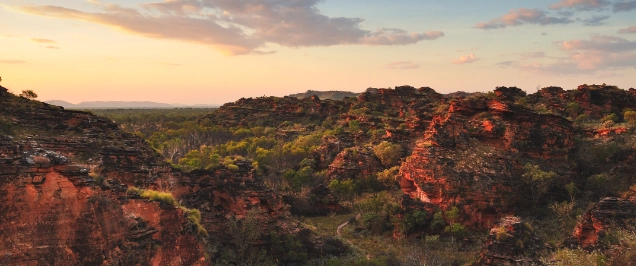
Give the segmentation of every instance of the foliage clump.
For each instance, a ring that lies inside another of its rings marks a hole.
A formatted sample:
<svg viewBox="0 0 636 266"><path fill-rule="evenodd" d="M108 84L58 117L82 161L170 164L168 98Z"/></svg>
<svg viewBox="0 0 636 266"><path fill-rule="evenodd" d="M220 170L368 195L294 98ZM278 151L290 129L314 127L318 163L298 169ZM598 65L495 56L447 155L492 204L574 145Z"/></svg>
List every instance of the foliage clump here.
<svg viewBox="0 0 636 266"><path fill-rule="evenodd" d="M201 223L201 214L199 210L186 208L186 207L181 205L177 202L172 194L168 192L162 192L154 190L148 189L143 189L135 187L129 187L128 193L137 193L140 197L148 199L152 201L160 202L165 204L172 205L181 209L184 213L188 219L196 228L197 233L202 236L207 237L209 236L207 231Z"/></svg>
<svg viewBox="0 0 636 266"><path fill-rule="evenodd" d="M388 166L388 167L393 166L399 162L399 160L402 156L402 148L399 144L395 144L385 141L384 141L374 147L373 150L376 156L379 158L383 165Z"/></svg>

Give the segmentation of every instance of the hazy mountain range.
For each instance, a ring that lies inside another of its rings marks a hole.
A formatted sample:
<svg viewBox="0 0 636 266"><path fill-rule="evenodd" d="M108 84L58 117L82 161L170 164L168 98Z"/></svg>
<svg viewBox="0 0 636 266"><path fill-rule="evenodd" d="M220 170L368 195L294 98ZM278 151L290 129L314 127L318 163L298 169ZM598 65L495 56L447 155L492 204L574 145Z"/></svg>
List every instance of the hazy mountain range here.
<svg viewBox="0 0 636 266"><path fill-rule="evenodd" d="M108 108L174 108L181 107L202 108L206 108L219 107L219 105L211 104L199 104L193 105L160 103L147 101L88 101L82 102L75 104L61 100L51 100L45 102L49 104L61 106L65 108L76 109Z"/></svg>

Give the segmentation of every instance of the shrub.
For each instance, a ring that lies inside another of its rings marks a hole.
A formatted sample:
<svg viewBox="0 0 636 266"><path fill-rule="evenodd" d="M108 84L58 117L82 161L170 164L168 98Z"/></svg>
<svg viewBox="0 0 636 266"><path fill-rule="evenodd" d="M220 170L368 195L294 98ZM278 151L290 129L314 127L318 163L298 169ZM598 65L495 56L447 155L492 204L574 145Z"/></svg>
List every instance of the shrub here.
<svg viewBox="0 0 636 266"><path fill-rule="evenodd" d="M570 117L576 117L580 109L580 107L578 103L574 102L569 102L566 107L566 110Z"/></svg>
<svg viewBox="0 0 636 266"><path fill-rule="evenodd" d="M167 192L162 192L149 189L143 189L135 187L129 187L128 190L129 193L137 193L143 198L149 199L149 200L163 203L175 206L182 210L187 218L188 218L189 222L196 226L197 233L202 236L206 237L210 236L207 231L201 223L201 214L199 210L195 209L190 209L180 205L175 199L171 193Z"/></svg>
<svg viewBox="0 0 636 266"><path fill-rule="evenodd" d="M444 231L451 234L456 237L460 237L468 233L467 229L462 225L458 223L455 223L451 225L446 227Z"/></svg>
<svg viewBox="0 0 636 266"><path fill-rule="evenodd" d="M624 112L624 120L632 126L636 126L636 111L633 111L629 110Z"/></svg>
<svg viewBox="0 0 636 266"><path fill-rule="evenodd" d="M227 169L231 171L235 172L239 170L239 167L237 165L233 164L229 164L225 166L227 167Z"/></svg>
<svg viewBox="0 0 636 266"><path fill-rule="evenodd" d="M436 230L443 228L446 223L445 222L443 218L443 213L440 211L439 211L434 214L433 219L431 223L431 229Z"/></svg>
<svg viewBox="0 0 636 266"><path fill-rule="evenodd" d="M577 117L574 122L575 124L579 125L588 121L588 116L584 114L582 114L578 116Z"/></svg>
<svg viewBox="0 0 636 266"><path fill-rule="evenodd" d="M600 120L604 122L609 121L613 121L614 123L618 122L620 118L616 114L612 113L613 114L609 114L605 116Z"/></svg>
<svg viewBox="0 0 636 266"><path fill-rule="evenodd" d="M615 121L611 120L606 120L602 123L601 127L605 129L607 129L611 128L615 126Z"/></svg>
<svg viewBox="0 0 636 266"><path fill-rule="evenodd" d="M142 192L140 195L141 197L149 199L153 201L162 202L166 204L173 205L175 205L176 202L172 194L168 192L162 192L151 190L142 190Z"/></svg>
<svg viewBox="0 0 636 266"><path fill-rule="evenodd" d="M504 227L501 227L497 229L496 240L499 241L504 241L510 237L510 236L506 231Z"/></svg>
<svg viewBox="0 0 636 266"><path fill-rule="evenodd" d="M198 234L206 237L210 235L208 233L207 231L203 226L201 223L201 214L199 210L195 209L189 209L182 206L178 207L183 211L188 218L190 222L191 223L196 226Z"/></svg>
<svg viewBox="0 0 636 266"><path fill-rule="evenodd" d="M392 166L396 164L401 157L402 153L402 148L400 145L391 143L386 141L384 141L374 147L373 150L376 156L379 158L383 165L388 166Z"/></svg>

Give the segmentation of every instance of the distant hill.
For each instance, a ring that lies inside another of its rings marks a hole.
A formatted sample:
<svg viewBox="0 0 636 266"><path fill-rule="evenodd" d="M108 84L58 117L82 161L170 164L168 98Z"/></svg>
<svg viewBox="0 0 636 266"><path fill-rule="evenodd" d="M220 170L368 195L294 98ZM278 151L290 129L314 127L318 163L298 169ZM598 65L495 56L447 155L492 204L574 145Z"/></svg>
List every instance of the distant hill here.
<svg viewBox="0 0 636 266"><path fill-rule="evenodd" d="M49 104L61 106L65 108L74 109L92 109L96 108L100 109L107 108L163 108L188 107L201 108L206 107L216 107L216 105L205 105L201 104L193 105L176 104L174 105L165 103L161 103L146 101L90 101L82 102L75 104L61 100L51 100L45 102Z"/></svg>
<svg viewBox="0 0 636 266"><path fill-rule="evenodd" d="M307 92L288 95L288 96L293 97L295 97L301 99L315 95L317 95L320 99L324 99L341 100L346 97L356 97L361 93L357 93L346 91L320 91L308 90Z"/></svg>

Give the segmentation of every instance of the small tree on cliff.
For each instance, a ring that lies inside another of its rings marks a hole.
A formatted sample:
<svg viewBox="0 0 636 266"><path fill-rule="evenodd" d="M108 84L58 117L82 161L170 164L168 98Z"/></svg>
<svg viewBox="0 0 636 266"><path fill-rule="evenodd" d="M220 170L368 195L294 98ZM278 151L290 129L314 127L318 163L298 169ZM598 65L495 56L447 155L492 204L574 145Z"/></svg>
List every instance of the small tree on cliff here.
<svg viewBox="0 0 636 266"><path fill-rule="evenodd" d="M26 98L30 100L33 100L37 98L39 96L32 90L23 90L21 94L18 96Z"/></svg>
<svg viewBox="0 0 636 266"><path fill-rule="evenodd" d="M530 187L532 199L536 207L539 199L547 193L553 181L557 175L556 173L551 171L547 172L546 171L542 171L539 165L530 164L526 164L524 168L525 172L522 176L525 183Z"/></svg>

